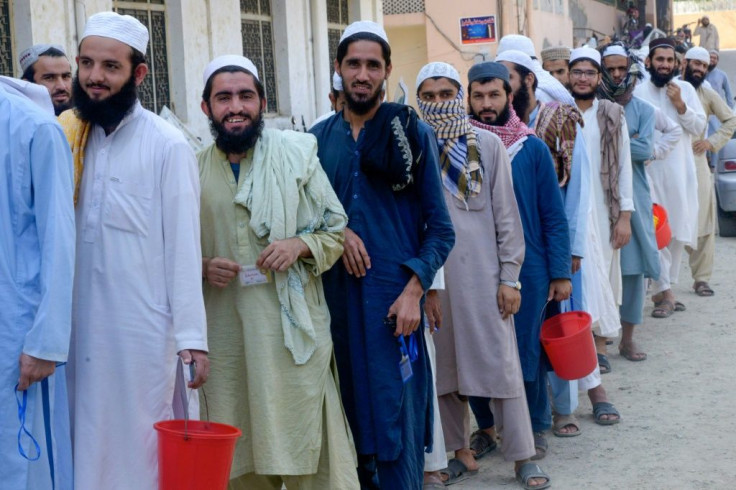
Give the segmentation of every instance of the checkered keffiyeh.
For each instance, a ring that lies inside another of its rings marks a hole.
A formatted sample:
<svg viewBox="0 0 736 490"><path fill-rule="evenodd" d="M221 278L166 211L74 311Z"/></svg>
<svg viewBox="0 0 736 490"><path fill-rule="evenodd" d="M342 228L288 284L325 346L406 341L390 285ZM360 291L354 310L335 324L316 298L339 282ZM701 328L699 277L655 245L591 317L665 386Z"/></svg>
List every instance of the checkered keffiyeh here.
<svg viewBox="0 0 736 490"><path fill-rule="evenodd" d="M475 133L468 119L464 106L464 95L461 87L456 98L450 101L438 102L425 102L418 99L418 105L424 120L433 128L438 139L443 184L448 191L464 203L470 197L476 196L480 193L483 176L483 169L480 164L480 160Z"/></svg>

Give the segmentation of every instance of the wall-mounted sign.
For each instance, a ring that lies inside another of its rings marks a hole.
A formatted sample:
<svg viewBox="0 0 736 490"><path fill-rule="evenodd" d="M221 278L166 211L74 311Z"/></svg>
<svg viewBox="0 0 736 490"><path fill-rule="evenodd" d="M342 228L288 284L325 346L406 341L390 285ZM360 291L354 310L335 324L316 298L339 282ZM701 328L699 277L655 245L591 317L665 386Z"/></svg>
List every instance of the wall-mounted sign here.
<svg viewBox="0 0 736 490"><path fill-rule="evenodd" d="M461 36L461 44L467 44L493 43L497 41L496 36L496 20L494 15L490 15L492 16L460 18Z"/></svg>

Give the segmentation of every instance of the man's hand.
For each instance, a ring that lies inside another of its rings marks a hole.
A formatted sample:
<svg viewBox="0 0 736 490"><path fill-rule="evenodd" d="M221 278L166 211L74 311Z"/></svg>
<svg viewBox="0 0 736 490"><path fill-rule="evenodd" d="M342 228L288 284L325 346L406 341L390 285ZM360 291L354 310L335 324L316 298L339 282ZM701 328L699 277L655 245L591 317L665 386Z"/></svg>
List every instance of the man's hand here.
<svg viewBox="0 0 736 490"><path fill-rule="evenodd" d="M614 227L612 239L612 245L614 249L619 249L626 245L630 241L631 235L630 217L632 212L628 211L622 211Z"/></svg>
<svg viewBox="0 0 736 490"><path fill-rule="evenodd" d="M678 84L673 81L667 82L666 94L675 107L679 115L685 114L687 108L682 98L681 94L681 90Z"/></svg>
<svg viewBox="0 0 736 490"><path fill-rule="evenodd" d="M549 291L547 300L563 301L569 298L571 294L572 290L572 282L568 279L556 279L551 281L549 287Z"/></svg>
<svg viewBox="0 0 736 490"><path fill-rule="evenodd" d="M184 364L188 366L193 362L195 363L195 377L193 381L188 382L188 387L192 389L200 388L206 381L209 374L209 361L207 353L203 351L186 349L179 352L179 354Z"/></svg>
<svg viewBox="0 0 736 490"><path fill-rule="evenodd" d="M364 277L367 270L371 268L371 262L362 240L358 235L349 228L345 227L344 251L342 257L343 263L348 273L357 277Z"/></svg>
<svg viewBox="0 0 736 490"><path fill-rule="evenodd" d="M517 313L520 307L521 299L520 291L514 288L501 284L498 290L497 297L498 307L503 319L509 318L509 316Z"/></svg>
<svg viewBox="0 0 736 490"><path fill-rule="evenodd" d="M573 275L579 271L581 266L581 262L582 258L577 256L573 256L572 259L571 264L572 262L571 273Z"/></svg>
<svg viewBox="0 0 736 490"><path fill-rule="evenodd" d="M263 250L256 261L256 266L260 268L281 272L285 271L301 257L307 257L311 255L311 251L303 240L297 237L274 241Z"/></svg>
<svg viewBox="0 0 736 490"><path fill-rule="evenodd" d="M442 317L441 307L438 294L436 290L429 290L426 295L424 310L430 330L431 334L441 327Z"/></svg>
<svg viewBox="0 0 736 490"><path fill-rule="evenodd" d="M47 360L39 359L22 353L19 359L20 375L18 381L18 391L23 391L29 388L31 384L44 379L53 374L55 370L56 362Z"/></svg>
<svg viewBox="0 0 736 490"><path fill-rule="evenodd" d="M414 274L399 296L389 309L387 316L395 316L396 320L396 329L393 336L403 335L407 336L417 329L421 321L420 300L424 293L420 281Z"/></svg>
<svg viewBox="0 0 736 490"><path fill-rule="evenodd" d="M214 257L212 258L203 258L203 263L204 277L211 286L219 288L225 288L230 282L237 275L241 268L239 264L231 260L220 257Z"/></svg>
<svg viewBox="0 0 736 490"><path fill-rule="evenodd" d="M700 140L693 143L692 147L695 154L702 154L708 151L714 151L714 147L712 145L707 139L703 139L705 140Z"/></svg>

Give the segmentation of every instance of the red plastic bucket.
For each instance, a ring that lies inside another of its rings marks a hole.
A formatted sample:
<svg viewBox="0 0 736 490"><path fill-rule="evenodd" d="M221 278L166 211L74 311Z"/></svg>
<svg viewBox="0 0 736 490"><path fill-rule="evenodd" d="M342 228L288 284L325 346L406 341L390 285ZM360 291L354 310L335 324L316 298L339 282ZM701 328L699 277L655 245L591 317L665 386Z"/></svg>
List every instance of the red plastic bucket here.
<svg viewBox="0 0 736 490"><path fill-rule="evenodd" d="M658 204L653 204L653 216L655 231L655 233L658 249L662 249L669 245L672 236L667 213L664 207Z"/></svg>
<svg viewBox="0 0 736 490"><path fill-rule="evenodd" d="M597 357L591 329L592 319L588 313L581 311L572 311L559 314L544 321L541 330L541 342L556 374L561 378L567 380L573 380L582 378L593 372L597 362Z"/></svg>
<svg viewBox="0 0 736 490"><path fill-rule="evenodd" d="M236 442L242 433L238 428L225 424L188 420L185 431L185 420L170 420L155 423L154 427L158 433L159 490L227 490Z"/></svg>

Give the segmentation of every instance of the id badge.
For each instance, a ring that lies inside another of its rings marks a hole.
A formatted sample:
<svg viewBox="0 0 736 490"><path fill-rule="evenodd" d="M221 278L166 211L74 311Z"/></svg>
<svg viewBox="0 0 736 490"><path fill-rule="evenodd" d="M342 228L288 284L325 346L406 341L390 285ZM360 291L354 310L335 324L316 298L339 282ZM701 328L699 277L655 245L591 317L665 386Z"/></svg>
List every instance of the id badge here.
<svg viewBox="0 0 736 490"><path fill-rule="evenodd" d="M402 355L399 365L401 375L403 383L407 383L412 376L413 376L413 372L410 360L408 355Z"/></svg>
<svg viewBox="0 0 736 490"><path fill-rule="evenodd" d="M268 270L262 270L254 265L242 265L239 275L241 286L245 287L263 284L272 282L273 278L272 272Z"/></svg>

